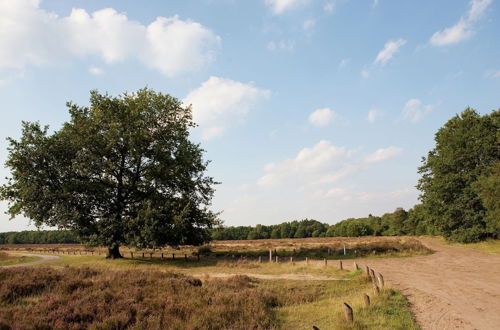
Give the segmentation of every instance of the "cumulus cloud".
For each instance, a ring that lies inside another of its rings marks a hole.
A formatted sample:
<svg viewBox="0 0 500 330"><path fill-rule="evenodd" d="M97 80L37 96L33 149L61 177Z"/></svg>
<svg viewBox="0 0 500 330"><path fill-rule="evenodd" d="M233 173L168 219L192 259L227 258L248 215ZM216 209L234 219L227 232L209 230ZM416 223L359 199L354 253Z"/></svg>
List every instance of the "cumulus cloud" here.
<svg viewBox="0 0 500 330"><path fill-rule="evenodd" d="M371 123L373 123L382 115L382 111L381 111L377 109L370 109L368 112L366 119L368 121Z"/></svg>
<svg viewBox="0 0 500 330"><path fill-rule="evenodd" d="M382 148L358 160L353 159L358 150L332 145L331 141L322 140L314 146L300 150L294 158L288 159L281 162L271 163L267 164L264 168L265 173L257 182L258 186L269 187L276 186L282 184L291 184L302 188L306 187L327 185L337 182L342 179L349 177L370 166L371 164L388 160L400 154L404 150L397 147Z"/></svg>
<svg viewBox="0 0 500 330"><path fill-rule="evenodd" d="M336 1L329 1L324 4L323 9L326 13L333 13L335 11L336 7Z"/></svg>
<svg viewBox="0 0 500 330"><path fill-rule="evenodd" d="M314 19L308 19L303 22L303 29L306 31L310 30L315 26L316 22Z"/></svg>
<svg viewBox="0 0 500 330"><path fill-rule="evenodd" d="M399 40L391 40L385 43L384 47L378 54L374 62L375 64L379 64L384 65L391 59L396 52L398 52L401 47L406 44L406 40L402 39L397 39Z"/></svg>
<svg viewBox="0 0 500 330"><path fill-rule="evenodd" d="M234 80L217 77L212 76L199 87L190 92L183 101L187 105L192 104L193 117L194 121L199 124L202 131L202 138L206 140L220 136L224 133L228 126L242 121L246 115L256 103L270 96L270 91L261 89L256 87L251 83L246 84Z"/></svg>
<svg viewBox="0 0 500 330"><path fill-rule="evenodd" d="M398 147L391 146L387 148L383 148L379 149L372 153L367 156L364 160L367 163L375 163L387 160L396 156L397 156L403 152L403 149Z"/></svg>
<svg viewBox="0 0 500 330"><path fill-rule="evenodd" d="M273 14L278 15L290 10L295 9L303 5L308 3L310 0L265 0L265 4L270 8Z"/></svg>
<svg viewBox="0 0 500 330"><path fill-rule="evenodd" d="M69 16L62 17L40 8L40 0L0 0L0 68L22 68L28 65L40 65L53 63L59 60L75 57L97 56L107 63L113 63L134 58L168 76L200 69L213 60L221 39L209 29L196 22L181 19L177 16L167 18L159 17L147 26L129 19L125 13L120 13L110 7L90 13L83 9L73 9Z"/></svg>
<svg viewBox="0 0 500 330"><path fill-rule="evenodd" d="M292 41L280 40L278 41L272 41L268 42L267 48L271 51L281 50L286 51L291 51L294 49L295 43Z"/></svg>
<svg viewBox="0 0 500 330"><path fill-rule="evenodd" d="M329 108L322 108L314 111L310 114L308 119L310 123L316 126L321 127L328 125L330 122L334 120L337 115L334 111Z"/></svg>
<svg viewBox="0 0 500 330"><path fill-rule="evenodd" d="M468 39L474 35L474 25L483 15L492 2L492 0L471 0L467 14L459 19L459 20L455 25L436 32L430 37L430 43L435 46L445 46L461 42Z"/></svg>
<svg viewBox="0 0 500 330"><path fill-rule="evenodd" d="M403 109L401 117L402 121L408 121L412 123L418 122L427 114L432 111L433 107L430 105L424 105L421 100L417 99L409 99L406 103Z"/></svg>

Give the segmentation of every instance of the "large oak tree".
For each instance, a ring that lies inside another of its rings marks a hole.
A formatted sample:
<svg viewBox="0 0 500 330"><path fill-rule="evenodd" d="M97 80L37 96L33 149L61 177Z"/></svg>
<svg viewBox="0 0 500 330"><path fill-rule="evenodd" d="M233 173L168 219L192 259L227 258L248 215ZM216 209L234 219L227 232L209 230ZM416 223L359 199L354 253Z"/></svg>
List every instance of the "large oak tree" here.
<svg viewBox="0 0 500 330"><path fill-rule="evenodd" d="M201 244L209 239L209 229L217 222L216 215L208 209L216 182L205 174L208 162L203 160L203 150L189 139L189 131L194 125L190 107L186 107L176 98L147 89L143 89L133 93L114 97L94 91L90 95L90 106L84 107L68 102L70 118L59 130L52 132L38 123L23 122L20 140L9 138L9 154L6 166L12 171L9 180L1 189L2 198L9 201L9 212L12 217L21 214L33 220L36 225L54 226L75 231L83 241L93 245L103 245L109 248L109 258L120 258L119 246L152 247L183 244Z"/></svg>

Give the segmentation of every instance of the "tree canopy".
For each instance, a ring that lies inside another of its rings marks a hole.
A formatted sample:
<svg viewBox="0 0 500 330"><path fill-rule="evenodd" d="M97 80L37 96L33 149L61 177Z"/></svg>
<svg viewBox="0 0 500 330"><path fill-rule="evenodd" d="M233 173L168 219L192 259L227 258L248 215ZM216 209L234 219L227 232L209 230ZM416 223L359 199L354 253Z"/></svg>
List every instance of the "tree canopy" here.
<svg viewBox="0 0 500 330"><path fill-rule="evenodd" d="M498 204L487 200L498 200L498 187L495 191L495 176L498 183L498 170L493 170L494 164L500 160L500 110L493 111L489 114L482 116L472 109L468 108L459 115L454 116L443 127L439 129L435 136L436 145L423 160L423 164L418 171L422 175L417 187L422 191L420 198L431 221L446 238L457 241L466 242L477 241L491 236L495 237L499 236L498 227L489 224L495 216L488 216Z"/></svg>
<svg viewBox="0 0 500 330"><path fill-rule="evenodd" d="M17 140L9 138L9 154L6 166L11 170L11 177L1 189L1 197L9 202L9 212L12 217L21 214L33 220L37 226L46 225L72 230L86 243L108 246L110 258L121 257L118 246L153 247L182 244L201 244L209 239L209 229L217 223L217 216L209 209L216 182L205 174L208 162L203 159L203 149L189 140L189 131L194 125L190 107L186 107L174 97L147 89L143 89L134 93L113 97L93 90L90 95L90 106L84 107L68 102L70 118L59 130L50 133L47 126L43 127L37 122L23 122L21 139Z"/></svg>

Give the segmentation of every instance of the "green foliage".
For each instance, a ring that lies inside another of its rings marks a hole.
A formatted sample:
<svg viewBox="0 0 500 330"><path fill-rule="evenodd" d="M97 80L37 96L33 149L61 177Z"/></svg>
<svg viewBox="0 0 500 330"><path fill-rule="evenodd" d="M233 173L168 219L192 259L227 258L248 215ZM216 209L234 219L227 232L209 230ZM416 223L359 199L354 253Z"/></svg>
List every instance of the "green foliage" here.
<svg viewBox="0 0 500 330"><path fill-rule="evenodd" d="M80 242L74 233L70 231L66 230L57 230L43 231L30 231L12 232L0 233L0 244L76 244Z"/></svg>
<svg viewBox="0 0 500 330"><path fill-rule="evenodd" d="M473 109L469 108L452 118L435 135L436 146L428 154L419 170L421 177L417 186L422 192L420 198L426 209L430 220L447 239L462 242L474 242L488 237L497 235L488 224L488 211L481 197L481 184L475 184L500 158L499 136L500 122L500 110L494 111L490 114L481 116Z"/></svg>
<svg viewBox="0 0 500 330"><path fill-rule="evenodd" d="M478 180L473 184L473 188L481 199L483 205L486 209L486 215L485 217L488 231L492 233L493 237L498 238L500 237L500 161L498 161L487 171L483 175L479 176Z"/></svg>
<svg viewBox="0 0 500 330"><path fill-rule="evenodd" d="M33 220L37 226L45 225L72 230L86 243L109 246L111 257L119 257L118 246L123 245L142 247L156 247L168 244L200 244L210 239L208 229L216 223L216 215L208 209L214 191L212 187L215 183L212 178L204 175L208 163L203 160L203 149L189 140L189 129L194 127L190 107L185 107L176 98L146 89L117 97L91 92L89 107L81 107L68 102L71 119L59 130L49 134L48 127L41 127L39 123L24 122L20 140L9 139L9 155L6 164L11 171L11 178L1 189L1 198L9 201L9 212L12 217L21 214Z"/></svg>

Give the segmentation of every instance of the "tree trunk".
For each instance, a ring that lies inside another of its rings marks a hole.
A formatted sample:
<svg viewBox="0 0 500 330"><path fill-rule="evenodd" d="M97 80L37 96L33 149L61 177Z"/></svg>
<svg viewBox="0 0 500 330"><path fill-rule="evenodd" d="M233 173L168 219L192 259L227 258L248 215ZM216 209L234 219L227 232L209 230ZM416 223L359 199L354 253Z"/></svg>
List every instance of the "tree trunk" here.
<svg viewBox="0 0 500 330"><path fill-rule="evenodd" d="M119 245L115 245L111 247L108 247L108 253L106 257L108 259L116 259L123 258L123 257L120 253L119 249Z"/></svg>

